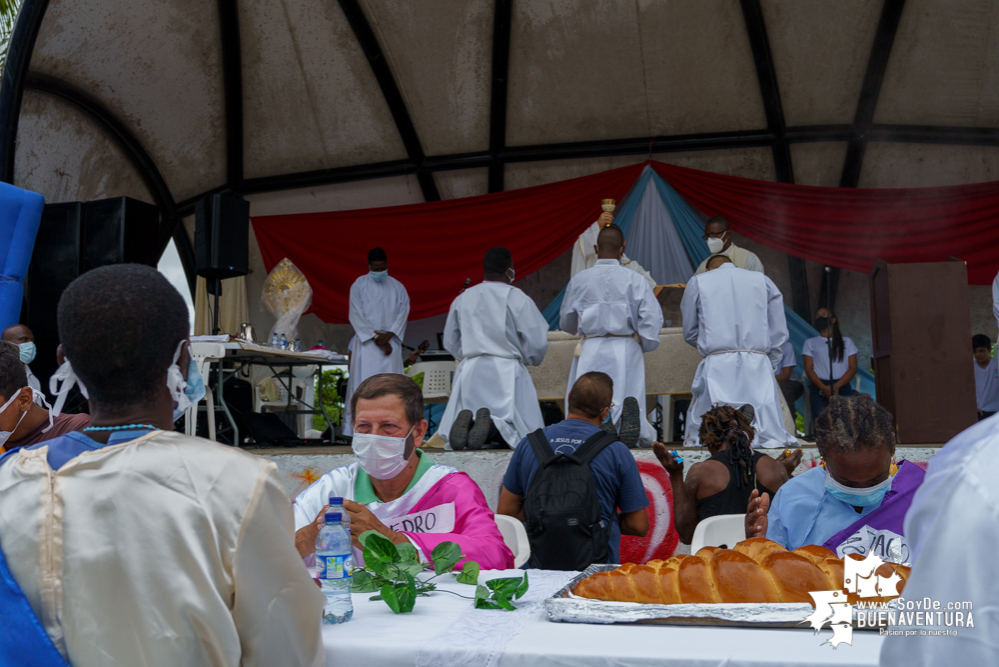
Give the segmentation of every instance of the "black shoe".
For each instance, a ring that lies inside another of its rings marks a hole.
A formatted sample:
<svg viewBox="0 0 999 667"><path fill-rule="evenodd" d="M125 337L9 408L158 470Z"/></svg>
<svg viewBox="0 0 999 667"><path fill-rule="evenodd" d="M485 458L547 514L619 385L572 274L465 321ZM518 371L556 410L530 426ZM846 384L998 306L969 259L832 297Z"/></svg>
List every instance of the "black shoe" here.
<svg viewBox="0 0 999 667"><path fill-rule="evenodd" d="M469 449L480 449L488 438L492 425L490 412L488 408L481 408L476 411L474 423L468 433L467 445Z"/></svg>
<svg viewBox="0 0 999 667"><path fill-rule="evenodd" d="M641 415L639 409L637 398L629 396L624 399L621 417L621 424L619 434L619 440L629 448L634 448L639 439L641 430Z"/></svg>
<svg viewBox="0 0 999 667"><path fill-rule="evenodd" d="M468 438L473 416L471 410L461 410L455 419L448 435L448 442L453 450L461 450L465 449L468 443Z"/></svg>
<svg viewBox="0 0 999 667"><path fill-rule="evenodd" d="M746 404L738 408L738 411L742 413L752 425L755 415L755 410L753 406L749 404Z"/></svg>
<svg viewBox="0 0 999 667"><path fill-rule="evenodd" d="M607 433L616 437L617 435L617 431L613 422L611 421L605 421L599 428L606 433Z"/></svg>

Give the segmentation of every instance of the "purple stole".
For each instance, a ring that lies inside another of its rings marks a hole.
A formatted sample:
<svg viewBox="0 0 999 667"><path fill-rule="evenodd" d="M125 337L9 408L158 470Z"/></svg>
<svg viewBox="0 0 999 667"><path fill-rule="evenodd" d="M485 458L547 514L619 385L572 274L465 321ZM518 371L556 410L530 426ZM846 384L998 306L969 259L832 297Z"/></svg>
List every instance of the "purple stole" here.
<svg viewBox="0 0 999 667"><path fill-rule="evenodd" d="M872 552L886 561L910 565L911 552L904 539L904 520L916 492L923 481L925 473L921 468L908 461L903 461L879 507L830 538L823 546L837 553L840 558L852 552L865 557Z"/></svg>

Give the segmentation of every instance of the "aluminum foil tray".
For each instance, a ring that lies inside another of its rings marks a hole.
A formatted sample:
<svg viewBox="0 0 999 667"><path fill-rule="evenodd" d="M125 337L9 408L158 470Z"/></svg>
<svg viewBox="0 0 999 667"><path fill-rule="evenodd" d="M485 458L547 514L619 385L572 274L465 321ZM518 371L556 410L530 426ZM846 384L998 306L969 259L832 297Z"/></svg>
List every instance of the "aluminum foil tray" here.
<svg viewBox="0 0 999 667"><path fill-rule="evenodd" d="M592 565L573 579L564 587L545 601L548 620L555 622L602 624L628 623L767 628L797 628L810 630L810 625L803 620L815 610L809 603L746 604L683 604L667 605L601 601L575 597L571 592L578 582L594 573L616 569L616 565Z"/></svg>

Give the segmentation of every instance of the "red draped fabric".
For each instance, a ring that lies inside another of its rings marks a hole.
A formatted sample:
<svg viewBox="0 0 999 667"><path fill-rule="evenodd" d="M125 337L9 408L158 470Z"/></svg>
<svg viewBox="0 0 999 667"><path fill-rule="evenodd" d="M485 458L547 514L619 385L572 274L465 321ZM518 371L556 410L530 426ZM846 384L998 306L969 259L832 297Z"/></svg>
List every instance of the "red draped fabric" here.
<svg viewBox="0 0 999 667"><path fill-rule="evenodd" d="M411 300L410 319L415 320L446 312L468 277L474 285L481 280L483 255L490 247L503 246L512 252L518 278L533 273L562 254L599 215L601 198L622 199L641 174L644 165L639 164L552 184L453 200L389 207L322 213L253 217L253 227L267 271L286 256L307 276L314 291L312 310L325 322L348 322L349 288L357 277L367 272L367 252L371 247L382 246L389 256L389 273L405 285Z"/></svg>
<svg viewBox="0 0 999 667"><path fill-rule="evenodd" d="M709 216L722 215L729 220L732 230L757 242L795 256L854 271L869 272L877 258L892 263L940 262L953 256L967 261L970 284L990 285L999 268L999 182L920 189L861 189L827 188L774 183L705 172L654 162L653 169L691 205Z"/></svg>

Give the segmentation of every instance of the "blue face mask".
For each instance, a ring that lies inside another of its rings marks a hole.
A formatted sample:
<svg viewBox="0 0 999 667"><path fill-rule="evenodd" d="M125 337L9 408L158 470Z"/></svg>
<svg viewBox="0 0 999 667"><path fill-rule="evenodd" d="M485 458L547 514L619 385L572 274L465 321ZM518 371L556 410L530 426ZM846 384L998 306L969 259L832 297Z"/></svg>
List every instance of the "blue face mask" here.
<svg viewBox="0 0 999 667"><path fill-rule="evenodd" d="M29 342L19 344L19 356L22 363L27 364L32 363L36 356L36 347L34 342L29 341Z"/></svg>
<svg viewBox="0 0 999 667"><path fill-rule="evenodd" d="M892 477L890 476L880 483L870 487L861 488L847 487L835 481L827 472L825 483L825 489L835 498L856 507L866 507L879 506L891 485Z"/></svg>
<svg viewBox="0 0 999 667"><path fill-rule="evenodd" d="M388 275L388 270L378 272L370 271L369 274L375 282L380 283L384 281Z"/></svg>
<svg viewBox="0 0 999 667"><path fill-rule="evenodd" d="M168 371L167 378L167 386L176 405L173 412L174 421L178 420L192 405L196 405L205 395L204 381L195 360L191 358L189 364L188 376L185 382L177 363L184 341L181 341L175 354L173 364Z"/></svg>

